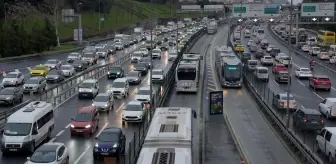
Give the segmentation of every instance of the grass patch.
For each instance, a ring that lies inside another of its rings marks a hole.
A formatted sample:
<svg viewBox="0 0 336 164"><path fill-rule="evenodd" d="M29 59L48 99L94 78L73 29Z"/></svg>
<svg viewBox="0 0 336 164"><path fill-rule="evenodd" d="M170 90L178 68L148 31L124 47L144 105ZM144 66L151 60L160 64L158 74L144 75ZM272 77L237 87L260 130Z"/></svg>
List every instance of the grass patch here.
<svg viewBox="0 0 336 164"><path fill-rule="evenodd" d="M54 47L49 50L50 51L61 51L70 49L74 49L78 47L77 45L71 44L61 44L60 47Z"/></svg>

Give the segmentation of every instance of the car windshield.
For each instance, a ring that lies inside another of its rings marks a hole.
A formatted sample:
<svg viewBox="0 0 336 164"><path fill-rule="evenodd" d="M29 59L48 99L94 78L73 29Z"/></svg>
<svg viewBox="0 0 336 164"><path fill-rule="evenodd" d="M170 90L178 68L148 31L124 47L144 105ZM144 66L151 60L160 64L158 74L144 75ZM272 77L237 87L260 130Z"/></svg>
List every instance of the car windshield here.
<svg viewBox="0 0 336 164"><path fill-rule="evenodd" d="M138 53L133 53L133 55L131 56L136 57L142 57L143 54L140 52Z"/></svg>
<svg viewBox="0 0 336 164"><path fill-rule="evenodd" d="M162 75L162 71L161 70L157 71L153 70L152 73L154 75Z"/></svg>
<svg viewBox="0 0 336 164"><path fill-rule="evenodd" d="M140 51L147 51L145 52L149 51L145 48L140 48Z"/></svg>
<svg viewBox="0 0 336 164"><path fill-rule="evenodd" d="M49 72L48 75L58 75L58 71L57 70L53 70Z"/></svg>
<svg viewBox="0 0 336 164"><path fill-rule="evenodd" d="M37 150L37 152L36 150L32 156L31 155L30 161L36 163L48 163L52 162L56 160L56 151L41 151Z"/></svg>
<svg viewBox="0 0 336 164"><path fill-rule="evenodd" d="M112 67L111 70L113 72L119 72L120 71L120 67Z"/></svg>
<svg viewBox="0 0 336 164"><path fill-rule="evenodd" d="M58 62L55 60L49 60L45 63L48 64L56 64Z"/></svg>
<svg viewBox="0 0 336 164"><path fill-rule="evenodd" d="M306 115L307 119L312 120L322 120L321 115L315 115L309 114L311 115Z"/></svg>
<svg viewBox="0 0 336 164"><path fill-rule="evenodd" d="M105 48L97 48L97 51L100 52L104 52L105 50Z"/></svg>
<svg viewBox="0 0 336 164"><path fill-rule="evenodd" d="M46 68L44 67L38 66L33 69L34 70L44 70Z"/></svg>
<svg viewBox="0 0 336 164"><path fill-rule="evenodd" d="M103 132L99 135L98 139L99 141L106 142L112 142L116 141L115 142L119 140L119 136L118 133L110 132Z"/></svg>
<svg viewBox="0 0 336 164"><path fill-rule="evenodd" d="M75 116L74 120L77 122L90 122L92 120L93 114L94 113L79 113Z"/></svg>
<svg viewBox="0 0 336 164"><path fill-rule="evenodd" d="M288 72L280 72L279 75L282 76L288 76Z"/></svg>
<svg viewBox="0 0 336 164"><path fill-rule="evenodd" d="M84 62L80 60L76 60L76 62L75 60L73 64L76 65L80 65Z"/></svg>
<svg viewBox="0 0 336 164"><path fill-rule="evenodd" d="M139 73L136 71L130 71L132 72L128 72L127 76L131 77L138 76L139 76Z"/></svg>
<svg viewBox="0 0 336 164"><path fill-rule="evenodd" d="M281 100L287 100L287 96L283 96L282 95ZM295 98L294 97L290 95L289 98L289 100L295 100Z"/></svg>
<svg viewBox="0 0 336 164"><path fill-rule="evenodd" d="M109 96L101 95L99 95L95 97L94 101L97 102L105 102L109 101Z"/></svg>
<svg viewBox="0 0 336 164"><path fill-rule="evenodd" d="M258 73L268 73L268 70L264 69L260 69L259 68Z"/></svg>
<svg viewBox="0 0 336 164"><path fill-rule="evenodd" d="M7 123L4 129L4 135L9 136L26 136L30 134L32 124L30 123Z"/></svg>
<svg viewBox="0 0 336 164"><path fill-rule="evenodd" d="M320 51L320 48L318 47L313 47L313 50L316 51Z"/></svg>
<svg viewBox="0 0 336 164"><path fill-rule="evenodd" d="M150 95L150 90L139 90L138 95Z"/></svg>
<svg viewBox="0 0 336 164"><path fill-rule="evenodd" d="M10 88L6 88L0 91L0 95L13 95L14 93L14 89Z"/></svg>
<svg viewBox="0 0 336 164"><path fill-rule="evenodd" d="M127 108L123 110L132 111L141 111L142 110L140 105L136 105L131 104L127 105Z"/></svg>
<svg viewBox="0 0 336 164"><path fill-rule="evenodd" d="M16 78L17 76L17 74L16 74L10 73L12 74L8 74L4 77L7 78Z"/></svg>
<svg viewBox="0 0 336 164"><path fill-rule="evenodd" d="M116 42L115 45L120 46L123 44L120 42Z"/></svg>
<svg viewBox="0 0 336 164"><path fill-rule="evenodd" d="M36 79L30 79L26 81L26 84L38 84L38 81L40 80Z"/></svg>
<svg viewBox="0 0 336 164"><path fill-rule="evenodd" d="M251 61L247 64L252 65L257 65L259 63L256 61Z"/></svg>
<svg viewBox="0 0 336 164"><path fill-rule="evenodd" d="M330 81L329 78L318 78L319 81Z"/></svg>
<svg viewBox="0 0 336 164"><path fill-rule="evenodd" d="M71 66L61 66L61 70L70 70L71 68Z"/></svg>
<svg viewBox="0 0 336 164"><path fill-rule="evenodd" d="M154 53L161 53L161 51L159 50L155 50L155 49L151 52Z"/></svg>
<svg viewBox="0 0 336 164"><path fill-rule="evenodd" d="M112 87L115 88L124 88L125 87L125 83L123 82L113 82Z"/></svg>
<svg viewBox="0 0 336 164"><path fill-rule="evenodd" d="M79 87L80 88L92 88L94 84L92 83L84 83L86 82L82 83Z"/></svg>

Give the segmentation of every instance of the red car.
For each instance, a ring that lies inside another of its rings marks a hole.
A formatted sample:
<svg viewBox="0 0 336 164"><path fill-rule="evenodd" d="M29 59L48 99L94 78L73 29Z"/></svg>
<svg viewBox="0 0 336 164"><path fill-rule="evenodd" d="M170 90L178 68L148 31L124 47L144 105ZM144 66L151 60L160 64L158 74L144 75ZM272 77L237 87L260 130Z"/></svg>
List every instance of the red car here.
<svg viewBox="0 0 336 164"><path fill-rule="evenodd" d="M283 64L277 64L275 65L274 65L272 69L272 73L278 73L280 71L287 71L287 67Z"/></svg>
<svg viewBox="0 0 336 164"><path fill-rule="evenodd" d="M315 90L318 89L325 89L329 91L331 90L331 84L332 84L330 79L329 78L329 77L322 75L313 75L312 79L311 77L309 81L309 86L315 89Z"/></svg>
<svg viewBox="0 0 336 164"><path fill-rule="evenodd" d="M99 118L99 114L98 110L95 107L91 106L85 106L87 107L83 107L79 108L75 117L70 120L72 120L71 125L71 135L78 134L87 134L92 135L98 128Z"/></svg>

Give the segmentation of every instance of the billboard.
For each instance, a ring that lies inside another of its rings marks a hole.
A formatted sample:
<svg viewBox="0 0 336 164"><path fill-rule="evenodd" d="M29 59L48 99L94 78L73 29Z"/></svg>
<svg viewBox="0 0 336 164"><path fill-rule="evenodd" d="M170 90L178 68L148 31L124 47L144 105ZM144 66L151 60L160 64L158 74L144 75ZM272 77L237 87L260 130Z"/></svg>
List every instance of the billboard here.
<svg viewBox="0 0 336 164"><path fill-rule="evenodd" d="M333 2L330 2L326 3L302 3L301 8L301 16L311 17L320 16L333 17L335 14L335 3Z"/></svg>
<svg viewBox="0 0 336 164"><path fill-rule="evenodd" d="M209 97L210 103L209 101L210 107L210 115L224 114L223 113L223 91L217 91L213 92L210 92L209 95L210 99Z"/></svg>
<svg viewBox="0 0 336 164"><path fill-rule="evenodd" d="M233 5L233 17L260 17L271 16L275 16L279 14L280 9L280 5L276 4L235 4L237 5Z"/></svg>

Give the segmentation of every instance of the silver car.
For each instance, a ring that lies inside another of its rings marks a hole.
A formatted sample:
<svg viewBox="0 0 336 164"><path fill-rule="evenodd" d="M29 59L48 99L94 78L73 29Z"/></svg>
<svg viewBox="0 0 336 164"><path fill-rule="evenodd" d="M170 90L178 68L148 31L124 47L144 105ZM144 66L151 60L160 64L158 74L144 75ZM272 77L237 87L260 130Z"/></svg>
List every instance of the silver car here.
<svg viewBox="0 0 336 164"><path fill-rule="evenodd" d="M108 93L100 93L91 101L93 101L92 106L96 107L99 111L105 111L109 112L110 110L114 109L114 100L112 94Z"/></svg>
<svg viewBox="0 0 336 164"><path fill-rule="evenodd" d="M64 75L64 76L68 77L74 75L75 71L75 69L73 65L62 65L60 69L63 73Z"/></svg>
<svg viewBox="0 0 336 164"><path fill-rule="evenodd" d="M141 73L138 71L130 71L126 76L127 79L130 84L137 84L141 83L142 79L141 78Z"/></svg>
<svg viewBox="0 0 336 164"><path fill-rule="evenodd" d="M101 48L97 48L96 56L97 54L99 57L100 58L106 58L108 55L108 50L106 48L100 47Z"/></svg>
<svg viewBox="0 0 336 164"><path fill-rule="evenodd" d="M72 52L74 53L70 53L67 58L67 62L71 63L75 61L76 60L81 60L82 55L81 54L77 52Z"/></svg>
<svg viewBox="0 0 336 164"><path fill-rule="evenodd" d="M153 69L152 72L152 81L155 82L162 82L164 79L164 75L165 77L164 72L162 69Z"/></svg>
<svg viewBox="0 0 336 164"><path fill-rule="evenodd" d="M150 91L150 87L143 87L139 88L139 89L135 98L135 99L144 103L149 103L150 99L150 94L151 96Z"/></svg>
<svg viewBox="0 0 336 164"><path fill-rule="evenodd" d="M37 77L32 77L28 80L26 82L23 86L23 92L37 92L44 91L46 88L46 79L44 77L40 77L36 76Z"/></svg>
<svg viewBox="0 0 336 164"><path fill-rule="evenodd" d="M46 78L48 82L59 82L64 80L65 78L64 73L60 70L54 70L50 71L47 75Z"/></svg>
<svg viewBox="0 0 336 164"><path fill-rule="evenodd" d="M115 44L116 50L124 50L124 44L121 42L116 42Z"/></svg>
<svg viewBox="0 0 336 164"><path fill-rule="evenodd" d="M44 64L47 66L51 69L56 69L60 68L61 64L61 61L56 59L51 59L47 60L48 61Z"/></svg>

